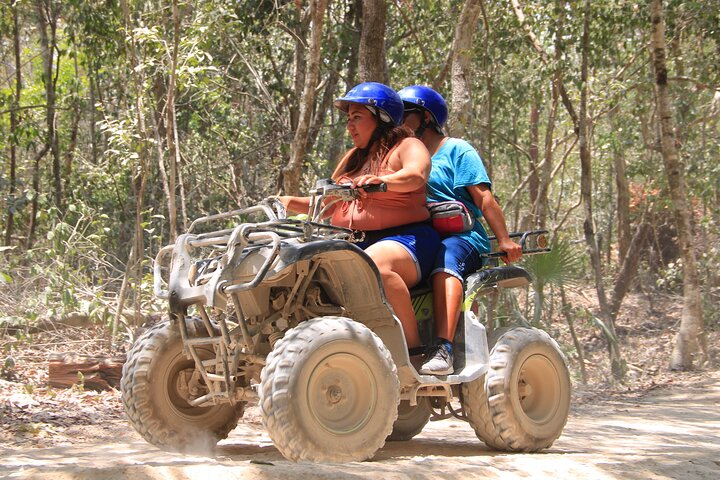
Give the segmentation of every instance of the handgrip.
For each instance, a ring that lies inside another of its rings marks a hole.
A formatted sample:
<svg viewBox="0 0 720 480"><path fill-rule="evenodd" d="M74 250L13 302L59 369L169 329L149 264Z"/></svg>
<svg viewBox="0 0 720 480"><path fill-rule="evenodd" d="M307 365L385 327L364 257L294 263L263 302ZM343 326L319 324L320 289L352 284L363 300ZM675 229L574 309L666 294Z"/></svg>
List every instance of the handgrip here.
<svg viewBox="0 0 720 480"><path fill-rule="evenodd" d="M384 183L376 184L370 184L364 185L358 188L362 188L365 192L369 193L380 192L387 192L387 184L383 182Z"/></svg>

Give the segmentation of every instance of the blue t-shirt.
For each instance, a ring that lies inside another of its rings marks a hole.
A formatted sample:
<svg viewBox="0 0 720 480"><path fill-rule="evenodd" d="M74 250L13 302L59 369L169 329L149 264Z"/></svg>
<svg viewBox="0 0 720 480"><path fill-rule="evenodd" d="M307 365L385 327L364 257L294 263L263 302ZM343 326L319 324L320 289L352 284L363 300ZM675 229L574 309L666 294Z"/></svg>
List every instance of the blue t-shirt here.
<svg viewBox="0 0 720 480"><path fill-rule="evenodd" d="M476 218L482 217L482 213L476 205L466 187L482 184L487 184L490 188L491 182L483 163L477 151L467 142L461 139L453 138L447 138L445 142L432 157L432 167L427 186L427 196L428 202L455 200L461 201ZM490 244L487 233L480 222L476 220L472 231L455 234L469 241L480 253L490 251Z"/></svg>

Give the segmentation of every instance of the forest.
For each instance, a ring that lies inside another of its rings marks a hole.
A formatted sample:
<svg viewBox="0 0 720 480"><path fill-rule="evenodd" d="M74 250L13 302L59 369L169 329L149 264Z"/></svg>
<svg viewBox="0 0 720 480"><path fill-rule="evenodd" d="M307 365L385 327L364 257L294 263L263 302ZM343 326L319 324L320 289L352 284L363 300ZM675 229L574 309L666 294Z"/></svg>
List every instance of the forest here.
<svg viewBox="0 0 720 480"><path fill-rule="evenodd" d="M163 313L166 305L152 296L152 261L161 247L176 240L194 218L247 206L271 195L301 193L329 174L349 144L343 115L332 102L360 81L379 81L398 89L414 84L430 85L444 95L450 107L449 134L469 141L480 151L511 230L548 229L553 252L523 260L535 280L523 297L508 302L498 322L520 315L535 326L565 325L572 370L585 377L582 340L574 332L576 322L597 333L607 353L604 375L622 381L628 370L616 321L628 294L663 295L682 307L662 369L689 370L710 366L718 350L707 337L720 329L720 270L720 208L720 3L715 0L602 0L491 0L10 0L0 5L0 324L4 356L30 340L27 333L42 322L84 318L104 333L96 339L108 353L125 350L139 325ZM571 289L582 289L593 298L588 308L575 304Z"/></svg>

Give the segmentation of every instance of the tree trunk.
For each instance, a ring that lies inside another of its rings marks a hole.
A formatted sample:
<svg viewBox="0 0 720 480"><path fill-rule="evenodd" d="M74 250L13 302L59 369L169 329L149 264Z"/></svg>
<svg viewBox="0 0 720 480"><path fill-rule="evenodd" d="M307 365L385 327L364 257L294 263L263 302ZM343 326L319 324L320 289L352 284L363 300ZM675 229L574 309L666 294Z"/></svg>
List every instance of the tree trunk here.
<svg viewBox="0 0 720 480"><path fill-rule="evenodd" d="M288 164L283 170L283 190L288 195L299 195L300 178L308 144L310 125L315 104L316 90L319 80L321 44L324 18L328 0L313 0L310 6L312 14L311 41L307 61L307 69L305 73L305 82L300 109L300 115L297 129L292 143L290 160Z"/></svg>
<svg viewBox="0 0 720 480"><path fill-rule="evenodd" d="M10 144L9 187L8 196L10 200L14 202L17 185L16 171L17 163L17 140L19 124L17 109L20 103L22 84L20 44L20 39L18 15L18 6L15 2L12 6L13 38L13 46L15 65L15 88L10 115ZM11 246L14 226L14 217L15 205L10 205L8 209L4 242L4 245Z"/></svg>
<svg viewBox="0 0 720 480"><path fill-rule="evenodd" d="M298 126L300 114L300 107L299 106L305 83L306 64L307 60L306 43L307 32L311 19L313 3L312 2L304 13L299 3L296 9L296 26L294 32L295 44L293 72L293 89L295 101L289 101L290 123L290 127L291 131L296 131Z"/></svg>
<svg viewBox="0 0 720 480"><path fill-rule="evenodd" d="M492 66L493 62L491 55L490 26L487 13L482 0L479 1L484 33L484 37L483 41L484 45L483 68L486 79L485 85L486 95L486 123L487 127L485 140L482 144L484 149L483 156L488 175L490 179L494 178L494 121L495 107L494 84L494 70Z"/></svg>
<svg viewBox="0 0 720 480"><path fill-rule="evenodd" d="M533 205L533 214L535 227L541 229L545 229L548 212L549 192L551 181L552 165L554 152L553 147L554 127L557 115L558 100L559 96L558 79L560 75L556 72L556 78L553 82L552 87L552 98L549 109L544 142L544 158L542 163L538 167L535 173L538 181L538 187L537 196Z"/></svg>
<svg viewBox="0 0 720 480"><path fill-rule="evenodd" d="M622 259L620 270L613 284L613 290L611 299L609 303L609 309L612 321L615 322L621 305L623 300L630 288L631 283L635 276L637 271L638 265L652 229L650 225L643 221L641 221L637 228L636 232L629 244L625 255Z"/></svg>
<svg viewBox="0 0 720 480"><path fill-rule="evenodd" d="M52 158L53 195L55 206L62 211L63 198L61 174L61 167L58 135L56 129L56 72L54 68L55 54L61 55L57 48L57 40L56 33L59 14L58 10L59 6L54 2L47 0L38 0L36 4L38 17L38 31L40 36L41 54L43 69L42 77L45 88L46 105L45 112L47 132L45 141Z"/></svg>
<svg viewBox="0 0 720 480"><path fill-rule="evenodd" d="M529 148L530 178L528 184L529 199L531 204L535 204L538 195L539 181L537 170L537 166L539 163L539 133L540 111L540 103L536 98L531 103L529 119Z"/></svg>
<svg viewBox="0 0 720 480"><path fill-rule="evenodd" d="M570 334L578 356L578 362L581 374L582 383L586 386L588 377L586 372L584 351L581 343L579 340L575 329L572 308L569 302L568 302L564 286L560 284L561 306L562 312L568 325Z"/></svg>
<svg viewBox="0 0 720 480"><path fill-rule="evenodd" d="M349 2L348 10L345 13L344 22L350 26L347 43L341 51L345 51L344 58L347 58L347 73L344 78L345 84L345 93L357 83L357 73L359 61L359 48L362 25L362 0L353 0ZM340 113L337 109L331 108L330 111L331 124L335 126L331 139L328 145L326 158L329 163L328 171L326 176L330 176L332 170L331 166L335 164L345 150L345 142L343 134L344 128L344 121L337 122L337 117Z"/></svg>
<svg viewBox="0 0 720 480"><path fill-rule="evenodd" d="M140 306L141 302L141 291L139 287L142 279L142 263L144 248L143 214L145 190L148 172L148 145L150 138L148 134L145 117L144 96L145 92L143 86L145 82L144 70L136 68L139 63L136 43L132 33L134 29L127 0L122 0L121 5L124 17L124 29L128 39L125 46L131 69L131 84L130 89L131 95L134 99L137 118L136 127L136 132L138 139L138 165L133 170L133 176L131 180L131 186L135 201L135 221L132 248L135 252L125 268L130 272L127 277L135 279L136 285L134 300L135 317L137 325L141 318ZM118 305L118 311L124 311L124 299L121 298Z"/></svg>
<svg viewBox="0 0 720 480"><path fill-rule="evenodd" d="M175 122L175 98L177 91L177 73L178 53L180 37L180 18L177 0L173 0L172 5L173 36L170 54L170 66L165 105L165 133L168 157L168 189L167 196L170 225L170 238L173 243L178 234L177 191L179 160L179 146L177 142L178 137Z"/></svg>
<svg viewBox="0 0 720 480"><path fill-rule="evenodd" d="M347 72L344 77L345 85L344 93L358 83L357 78L359 63L359 49L362 30L362 14L363 10L362 6L363 0L352 0L348 2L348 8L345 13L344 18L344 23L348 25L348 49L346 55Z"/></svg>
<svg viewBox="0 0 720 480"><path fill-rule="evenodd" d="M675 135L669 95L667 88L667 73L665 46L665 30L662 0L651 0L651 43L659 128L661 137L660 141L663 160L672 202L672 207L683 264L683 308L681 322L676 338L670 362L670 369L690 370L694 368L694 356L700 352L700 363L707 358L702 310L701 295L691 228L692 209L688 202L684 174L684 167L679 157L675 141Z"/></svg>
<svg viewBox="0 0 720 480"><path fill-rule="evenodd" d="M629 248L631 240L630 205L630 195L628 181L626 175L626 162L622 150L616 146L613 150L613 161L616 187L617 215L618 256L621 261L625 258ZM616 109L610 110L610 121L612 125L616 125ZM617 127L613 129L617 132Z"/></svg>
<svg viewBox="0 0 720 480"><path fill-rule="evenodd" d="M587 113L588 81L589 29L591 11L590 0L585 0L584 15L584 24L581 45L582 62L581 67L581 94L579 120L579 143L581 166L581 193L585 217L583 228L587 245L590 253L595 279L597 295L600 309L600 321L608 343L609 353L612 373L615 379L620 380L624 377L626 370L626 363L622 360L613 321L609 309L603 279L600 253L594 230L594 222L592 208L592 174L591 153L589 148L588 135L590 130L589 119Z"/></svg>
<svg viewBox="0 0 720 480"><path fill-rule="evenodd" d="M70 140L65 153L63 171L63 191L72 193L71 178L75 153L77 148L79 129L79 125L81 117L80 98L80 92L78 87L75 87L71 97L72 99L70 136ZM71 44L74 51L73 60L76 85L81 85L81 77L78 62L78 53L74 35L71 39Z"/></svg>
<svg viewBox="0 0 720 480"><path fill-rule="evenodd" d="M96 102L96 83L98 78L97 69L95 66L95 60L91 58L88 76L90 100L89 104L90 114L90 120L89 127L90 131L91 153L91 161L93 165L97 165L99 155L96 128L96 115L97 111Z"/></svg>
<svg viewBox="0 0 720 480"><path fill-rule="evenodd" d="M452 108L450 112L451 121L449 131L450 135L461 138L466 138L471 130L471 124L473 116L471 88L471 68L473 39L481 11L481 0L466 0L456 26L452 47L452 72L451 76L452 88Z"/></svg>
<svg viewBox="0 0 720 480"><path fill-rule="evenodd" d="M385 42L386 14L387 6L385 0L362 0L362 24L358 57L358 82L364 82L373 81L388 84L390 79L387 69L385 53Z"/></svg>
<svg viewBox="0 0 720 480"><path fill-rule="evenodd" d="M50 147L47 142L36 155L33 162L32 177L32 184L33 198L31 204L31 208L25 248L28 250L33 247L34 239L37 223L37 216L39 208L40 182L40 161L47 153Z"/></svg>

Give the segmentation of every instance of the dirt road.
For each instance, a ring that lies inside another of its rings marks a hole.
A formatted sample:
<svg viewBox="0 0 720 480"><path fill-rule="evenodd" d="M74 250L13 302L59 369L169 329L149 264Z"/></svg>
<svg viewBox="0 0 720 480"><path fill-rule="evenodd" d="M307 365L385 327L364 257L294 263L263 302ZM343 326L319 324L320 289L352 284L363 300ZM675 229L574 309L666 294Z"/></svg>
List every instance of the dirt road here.
<svg viewBox="0 0 720 480"><path fill-rule="evenodd" d="M286 461L276 450L251 411L244 423L219 445L213 457L191 456L162 452L148 445L119 421L114 427L114 438L100 438L89 443L47 448L0 448L0 478L121 480L126 479L241 479L245 480L310 478L333 479L457 479L480 478L673 479L720 479L720 375L717 371L704 380L684 386L657 389L646 395L625 395L599 401L585 400L574 408L564 433L551 449L541 454L511 454L492 452L477 440L469 426L458 420L431 422L422 433L409 442L388 443L372 461L339 465L297 464ZM96 432L91 429L83 434L92 437Z"/></svg>

